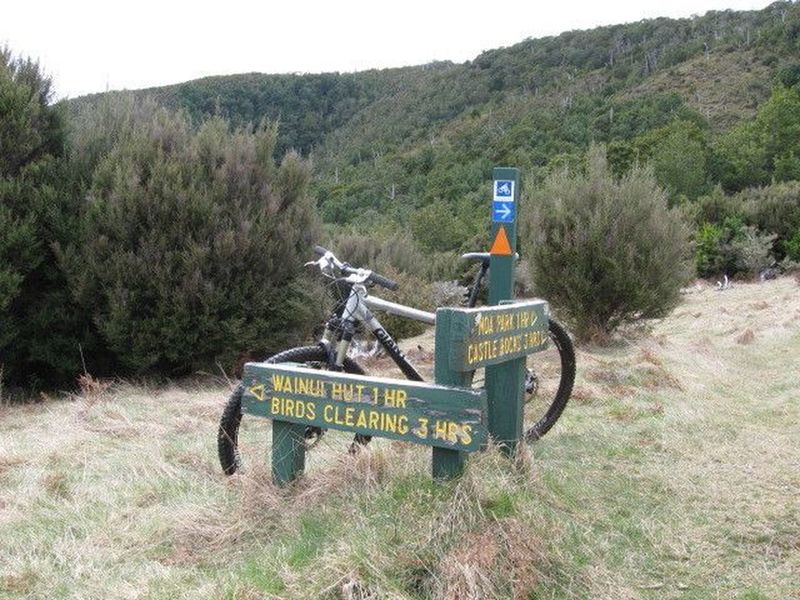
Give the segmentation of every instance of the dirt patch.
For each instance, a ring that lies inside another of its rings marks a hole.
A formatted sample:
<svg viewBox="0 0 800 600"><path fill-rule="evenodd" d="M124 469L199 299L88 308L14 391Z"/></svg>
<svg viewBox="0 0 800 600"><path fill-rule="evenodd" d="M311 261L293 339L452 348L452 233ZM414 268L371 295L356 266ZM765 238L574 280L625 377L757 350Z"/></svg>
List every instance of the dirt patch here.
<svg viewBox="0 0 800 600"><path fill-rule="evenodd" d="M752 329L748 328L745 331L735 338L736 343L743 345L747 345L752 343L755 339L755 335Z"/></svg>
<svg viewBox="0 0 800 600"><path fill-rule="evenodd" d="M509 519L493 523L470 535L453 551L444 557L441 564L439 596L449 600L463 600L474 598L507 597L519 600L530 597L542 577L545 560L542 542L517 519Z"/></svg>
<svg viewBox="0 0 800 600"><path fill-rule="evenodd" d="M33 589L38 578L36 574L31 570L27 570L22 573L0 576L0 592L4 592L22 594L29 594Z"/></svg>
<svg viewBox="0 0 800 600"><path fill-rule="evenodd" d="M0 478L4 477L7 474L16 467L24 465L28 462L24 459L16 456L0 456Z"/></svg>

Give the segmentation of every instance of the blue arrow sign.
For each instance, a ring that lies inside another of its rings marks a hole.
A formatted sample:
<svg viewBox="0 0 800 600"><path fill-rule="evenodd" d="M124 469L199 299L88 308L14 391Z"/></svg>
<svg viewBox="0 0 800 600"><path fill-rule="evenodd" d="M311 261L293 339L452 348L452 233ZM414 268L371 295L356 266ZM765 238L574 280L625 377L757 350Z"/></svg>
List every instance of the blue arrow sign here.
<svg viewBox="0 0 800 600"><path fill-rule="evenodd" d="M493 201L492 217L492 221L498 223L513 223L515 219L515 203L511 201Z"/></svg>

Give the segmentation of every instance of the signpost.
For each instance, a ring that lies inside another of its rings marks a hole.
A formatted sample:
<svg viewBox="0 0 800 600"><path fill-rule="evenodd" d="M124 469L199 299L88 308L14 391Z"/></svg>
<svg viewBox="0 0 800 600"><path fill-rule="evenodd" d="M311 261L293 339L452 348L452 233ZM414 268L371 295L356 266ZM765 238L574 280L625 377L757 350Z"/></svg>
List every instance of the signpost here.
<svg viewBox="0 0 800 600"><path fill-rule="evenodd" d="M305 465L305 427L313 426L405 441L432 447L432 473L435 478L452 478L463 471L467 453L485 447L490 435L508 455L513 454L522 437L525 356L545 348L548 342L549 308L544 300L512 302L520 180L517 168L494 168L493 175L492 218L492 242L490 252L489 308L438 308L436 315L435 359L434 370L436 384L363 376L308 368L294 364L247 363L244 367L242 412L273 419L272 473L275 482L284 486L302 473ZM469 388L473 371L485 367L485 391Z"/></svg>
<svg viewBox="0 0 800 600"><path fill-rule="evenodd" d="M445 308L437 310L437 326L444 311L450 313L449 330L448 359L450 368L458 372L473 371L479 368L504 363L510 360L523 358L527 355L544 349L548 342L548 303L543 300L530 300L498 306L466 309Z"/></svg>
<svg viewBox="0 0 800 600"><path fill-rule="evenodd" d="M490 249L489 292L489 305L497 305L514 297L514 276L517 235L517 209L519 202L520 176L517 168L497 168L493 169L493 193L492 244ZM523 421L523 396L525 365L524 355L512 360L486 366L486 387L489 412L488 419L490 434L507 454L512 455L522 435ZM498 204L515 207L509 219L498 220L495 216Z"/></svg>
<svg viewBox="0 0 800 600"><path fill-rule="evenodd" d="M443 454L434 453L434 476L447 477L457 475L464 461L453 456L478 450L487 441L485 392L478 390L383 378L370 377L312 369L289 363L276 364L248 363L244 368L242 406L244 413L273 419L272 471L274 480L280 484L288 483L303 471L305 460L304 430L306 426L314 426L394 439L426 445L444 450Z"/></svg>

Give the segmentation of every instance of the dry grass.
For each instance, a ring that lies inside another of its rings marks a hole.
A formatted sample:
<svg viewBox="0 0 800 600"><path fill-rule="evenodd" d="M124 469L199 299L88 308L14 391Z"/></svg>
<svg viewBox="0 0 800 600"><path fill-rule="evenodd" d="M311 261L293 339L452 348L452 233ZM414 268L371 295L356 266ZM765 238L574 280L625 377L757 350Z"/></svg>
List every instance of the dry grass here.
<svg viewBox="0 0 800 600"><path fill-rule="evenodd" d="M185 384L153 389L86 380L82 395L69 400L0 407L0 598L333 598L368 600L392 598L797 598L800 567L800 388L796 358L800 349L800 299L794 279L786 278L761 284L738 285L722 293L702 285L690 288L673 316L652 326L644 337L625 337L609 347L581 349L576 392L561 422L545 438L508 462L496 449L474 456L462 480L440 486L429 479L430 451L408 444L379 440L353 458L345 452L350 438L330 432L310 454L307 475L287 490L273 487L267 469L269 422L246 422L242 447L249 467L245 473L225 479L216 462L215 427L228 387ZM430 359L432 336L427 334L405 344L422 362ZM377 358L369 368L380 371L387 366Z"/></svg>

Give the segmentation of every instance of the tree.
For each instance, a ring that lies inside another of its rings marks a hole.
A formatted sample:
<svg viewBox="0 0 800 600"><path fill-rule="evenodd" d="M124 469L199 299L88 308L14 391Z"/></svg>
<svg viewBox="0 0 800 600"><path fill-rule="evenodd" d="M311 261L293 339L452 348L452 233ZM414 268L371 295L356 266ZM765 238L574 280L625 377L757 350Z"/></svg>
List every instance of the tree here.
<svg viewBox="0 0 800 600"><path fill-rule="evenodd" d="M80 363L79 347L84 324L80 313L72 304L53 252L53 243L59 240L65 241L71 234L73 195L69 192L70 176L65 160L65 128L62 110L51 105L51 80L42 73L39 64L29 59L15 58L7 48L0 50L0 361L6 378L12 383L61 382L77 373Z"/></svg>
<svg viewBox="0 0 800 600"><path fill-rule="evenodd" d="M678 301L680 288L690 274L688 232L677 210L668 208L666 194L657 184L651 170L637 166L619 180L614 180L607 163L604 147L594 146L589 150L586 173L563 170L548 177L541 186L530 192L525 204L529 208L523 217L526 230L521 239L529 241L525 250L530 259L534 290L567 314L577 335L584 337L607 334L622 324L638 319L664 316Z"/></svg>
<svg viewBox="0 0 800 600"><path fill-rule="evenodd" d="M770 180L785 181L795 179L800 173L800 163L797 158L800 154L800 93L797 89L780 86L773 90L771 97L761 106L755 118L736 127L724 136L717 145L714 163L715 177L727 191L738 191L748 187L768 184Z"/></svg>
<svg viewBox="0 0 800 600"><path fill-rule="evenodd" d="M184 114L173 114L148 102L143 105L121 103L110 110L117 118L107 118L93 130L100 137L113 134L117 140L94 171L81 218L79 239L60 253L73 292L126 372L184 373L219 362L232 368L240 356L251 353L258 356L299 340L305 334L320 303L311 300L312 289L301 276L302 263L317 235L317 222L308 190L309 167L297 154L289 153L278 166L272 157L278 128L271 124L233 129L221 118L212 118L195 131ZM94 148L106 144L85 140L84 148Z"/></svg>

